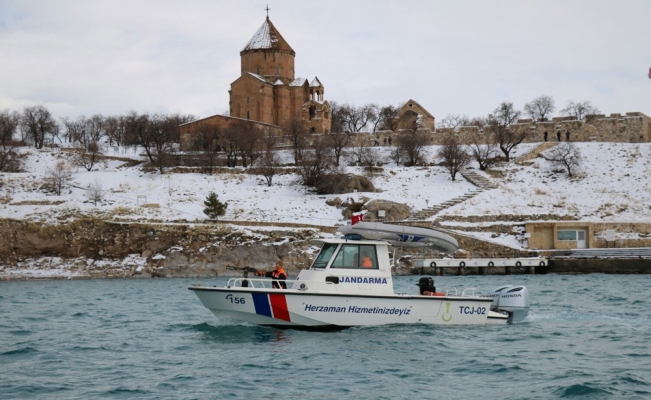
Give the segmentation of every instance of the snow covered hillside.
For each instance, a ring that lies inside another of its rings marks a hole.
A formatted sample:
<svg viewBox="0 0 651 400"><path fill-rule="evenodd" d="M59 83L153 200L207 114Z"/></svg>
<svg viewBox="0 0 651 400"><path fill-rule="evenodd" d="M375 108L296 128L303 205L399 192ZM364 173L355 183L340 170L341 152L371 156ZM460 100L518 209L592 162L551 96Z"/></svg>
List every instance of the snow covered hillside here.
<svg viewBox="0 0 651 400"><path fill-rule="evenodd" d="M82 214L133 220L182 221L204 221L203 202L209 191L215 191L221 201L228 201L228 212L224 220L294 222L329 226L342 222L341 210L327 205L326 200L337 196L321 196L309 193L292 174L276 176L272 187L267 187L262 177L248 174L237 168L230 173L210 176L198 173L172 174L145 173L138 167L127 167L123 161L111 160L103 161L90 172L82 168L73 170L72 179L59 196L43 190L43 182L46 171L60 161L70 161L70 153L62 150L46 151L23 149L25 173L0 173L0 218L24 219L49 223L69 221ZM651 144L593 143L576 143L584 158L575 177L570 180L566 173L541 157L520 166L514 162L494 168L494 174L484 174L474 165L474 169L498 185L496 189L487 190L468 200L442 211L431 219L443 216L455 216L568 215L578 219L592 221L651 222L651 177L649 173L651 160ZM415 211L453 199L477 188L457 174L457 181L451 181L446 169L441 166L408 168L387 163L383 172L369 177L381 192L342 195L357 198L385 199L407 204ZM98 181L105 192L104 199L95 205L86 196L86 187ZM536 143L519 145L515 150L515 157L536 147ZM346 167L350 173L365 174L360 167ZM438 148L432 145L428 150L430 161ZM381 153L388 159L389 148L380 148ZM142 158L132 152L121 157ZM288 163L291 155L284 151L282 155Z"/></svg>

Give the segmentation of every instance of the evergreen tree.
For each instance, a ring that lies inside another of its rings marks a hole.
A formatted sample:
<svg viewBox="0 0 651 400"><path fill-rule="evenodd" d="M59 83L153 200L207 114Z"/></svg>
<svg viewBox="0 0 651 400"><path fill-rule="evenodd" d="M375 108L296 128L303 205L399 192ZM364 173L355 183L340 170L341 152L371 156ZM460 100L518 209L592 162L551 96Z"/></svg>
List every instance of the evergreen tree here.
<svg viewBox="0 0 651 400"><path fill-rule="evenodd" d="M219 201L217 194L211 191L204 202L205 207L203 211L208 217L210 219L216 219L220 216L224 216L228 203L226 202L223 203Z"/></svg>

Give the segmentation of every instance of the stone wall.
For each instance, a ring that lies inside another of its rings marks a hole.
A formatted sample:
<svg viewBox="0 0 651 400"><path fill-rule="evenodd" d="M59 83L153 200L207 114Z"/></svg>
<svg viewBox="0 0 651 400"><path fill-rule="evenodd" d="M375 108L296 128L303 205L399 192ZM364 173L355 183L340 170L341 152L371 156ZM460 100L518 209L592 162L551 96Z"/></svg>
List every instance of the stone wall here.
<svg viewBox="0 0 651 400"><path fill-rule="evenodd" d="M510 129L518 133L527 133L524 142L540 142L544 140L544 133L548 132L548 141L557 141L557 133L561 133L561 141L567 141L566 133L570 132L570 141L577 141L586 142L590 141L607 142L636 143L651 141L651 118L640 112L629 112L624 115L618 114L611 114L608 118L604 115L587 115L585 122L577 120L572 117L557 117L545 122L534 122L530 119L520 119L516 124L512 124ZM465 126L457 129L447 128L437 128L433 138L433 144L441 144L442 138L447 134L453 132L457 134L463 143L469 143L475 134L488 134L489 130L482 130L475 126Z"/></svg>

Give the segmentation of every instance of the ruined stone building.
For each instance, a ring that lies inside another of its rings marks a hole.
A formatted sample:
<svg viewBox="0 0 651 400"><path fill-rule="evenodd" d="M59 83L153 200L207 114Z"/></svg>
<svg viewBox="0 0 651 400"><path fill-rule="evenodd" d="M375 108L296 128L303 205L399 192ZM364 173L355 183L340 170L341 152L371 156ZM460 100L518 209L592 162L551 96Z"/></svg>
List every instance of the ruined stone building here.
<svg viewBox="0 0 651 400"><path fill-rule="evenodd" d="M415 126L420 130L428 130L434 133L435 127L435 117L430 113L416 101L411 99L405 103L398 112L396 119L397 119L396 127L398 131L403 130L412 130Z"/></svg>
<svg viewBox="0 0 651 400"><path fill-rule="evenodd" d="M186 124L181 126L181 140L182 148L187 148L192 139L192 132L200 122L213 124L223 128L230 126L237 120L251 121L255 126L269 132L280 132L280 127L294 119L302 120L307 129L316 133L329 133L331 125L330 118L330 105L324 98L324 86L317 76L310 80L295 76L295 52L267 16L262 25L240 52L241 62L241 75L231 83L229 107L229 116L216 115Z"/></svg>

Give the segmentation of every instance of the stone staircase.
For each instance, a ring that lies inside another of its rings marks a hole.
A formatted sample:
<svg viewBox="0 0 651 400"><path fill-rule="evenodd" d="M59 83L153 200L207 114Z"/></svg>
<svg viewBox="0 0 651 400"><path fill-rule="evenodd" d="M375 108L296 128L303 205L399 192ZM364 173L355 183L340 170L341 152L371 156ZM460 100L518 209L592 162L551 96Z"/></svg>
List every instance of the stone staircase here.
<svg viewBox="0 0 651 400"><path fill-rule="evenodd" d="M478 173L473 170L465 169L459 172L466 180L479 188L479 189L483 190L494 189L498 186L488 178Z"/></svg>
<svg viewBox="0 0 651 400"><path fill-rule="evenodd" d="M467 200L486 190L497 188L497 185L489 179L470 169L465 169L459 172L466 180L476 186L477 188L463 195L418 211L412 214L406 221L424 221L445 209L451 207Z"/></svg>
<svg viewBox="0 0 651 400"><path fill-rule="evenodd" d="M529 151L515 158L514 161L516 164L520 165L537 157L539 153L547 150L557 145L557 142L542 142L537 146L533 148Z"/></svg>
<svg viewBox="0 0 651 400"><path fill-rule="evenodd" d="M475 189L475 190L468 192L465 194L449 200L445 202L423 209L411 214L409 218L406 219L406 221L423 221L433 216L442 210L453 206L469 199L475 196L483 191L485 189Z"/></svg>

